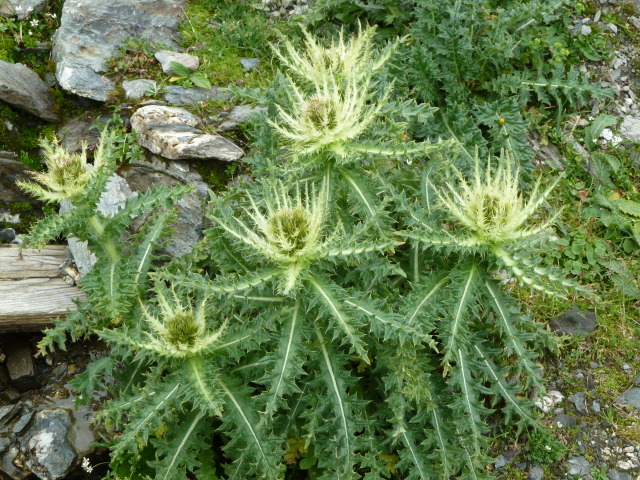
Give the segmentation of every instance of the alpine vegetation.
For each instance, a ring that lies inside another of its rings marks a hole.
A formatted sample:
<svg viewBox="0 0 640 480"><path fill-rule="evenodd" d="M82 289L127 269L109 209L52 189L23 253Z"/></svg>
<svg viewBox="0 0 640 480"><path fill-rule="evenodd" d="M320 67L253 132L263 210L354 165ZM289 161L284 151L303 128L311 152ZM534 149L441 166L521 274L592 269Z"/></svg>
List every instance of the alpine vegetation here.
<svg viewBox="0 0 640 480"><path fill-rule="evenodd" d="M74 211L48 218L35 228L33 241L39 242L61 233L87 240L100 261L82 283L88 298L66 322L58 322L41 343L42 351L65 344L66 336L98 335L111 346L111 356L97 360L73 384L87 403L95 389L109 392L100 416L111 455L110 479L279 479L290 478L337 479L487 479L489 436L498 428L518 431L540 427L529 397L541 384L536 357L555 343L542 326L528 317L495 274L504 268L526 287L558 295L573 285L560 273L531 260L531 252L543 247L556 215L537 220L550 190L537 182L526 197L510 151L484 164L476 156L470 178L452 165L465 151L454 141L413 142L407 132L430 117L436 109L398 98L384 71L396 43L377 51L374 28L361 27L352 39L342 32L326 45L305 32L306 47L300 51L287 41L277 55L284 69L273 88L249 95L270 107L252 131L255 154L249 160L256 178L221 195L211 192L207 204L208 229L192 253L164 263L156 252L169 232L173 201L187 189L157 189L130 199L124 209L108 219L94 211L114 164L112 151L105 147L106 165L86 181ZM145 213L146 221L132 232L132 219ZM450 173L442 183L438 177L443 170Z"/></svg>

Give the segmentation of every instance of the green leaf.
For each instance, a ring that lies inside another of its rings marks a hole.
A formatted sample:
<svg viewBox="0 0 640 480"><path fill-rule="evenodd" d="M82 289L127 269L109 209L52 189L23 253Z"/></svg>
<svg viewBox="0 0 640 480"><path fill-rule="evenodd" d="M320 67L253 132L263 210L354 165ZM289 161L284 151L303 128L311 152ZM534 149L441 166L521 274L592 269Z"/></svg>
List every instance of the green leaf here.
<svg viewBox="0 0 640 480"><path fill-rule="evenodd" d="M610 126L616 125L618 119L612 115L604 114L600 114L593 120L588 129L589 135L592 141L598 138L604 129Z"/></svg>
<svg viewBox="0 0 640 480"><path fill-rule="evenodd" d="M180 63L175 61L171 61L170 64L170 69L176 76L181 77L189 77L191 74L191 72L187 67Z"/></svg>
<svg viewBox="0 0 640 480"><path fill-rule="evenodd" d="M345 335L352 348L358 355L361 359L368 363L370 362L369 357L364 344L358 331L354 326L350 317L344 312L336 298L332 294L328 285L314 277L310 277L308 281L317 294L317 298L326 305L333 318L335 319Z"/></svg>
<svg viewBox="0 0 640 480"><path fill-rule="evenodd" d="M191 74L189 78L197 88L198 87L206 89L211 89L211 84L208 79L207 75L202 72L196 72Z"/></svg>
<svg viewBox="0 0 640 480"><path fill-rule="evenodd" d="M622 211L627 214L635 217L640 218L640 203L628 200L621 199L611 201Z"/></svg>

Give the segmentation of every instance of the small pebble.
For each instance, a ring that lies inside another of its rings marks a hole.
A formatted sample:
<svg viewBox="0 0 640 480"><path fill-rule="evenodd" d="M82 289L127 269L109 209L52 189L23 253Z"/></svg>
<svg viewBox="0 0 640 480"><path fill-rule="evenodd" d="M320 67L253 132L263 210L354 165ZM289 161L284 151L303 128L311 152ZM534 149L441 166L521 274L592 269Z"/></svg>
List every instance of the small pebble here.
<svg viewBox="0 0 640 480"><path fill-rule="evenodd" d="M581 30L581 34L585 36L587 36L591 34L592 32L592 30L590 26L586 25L582 25Z"/></svg>

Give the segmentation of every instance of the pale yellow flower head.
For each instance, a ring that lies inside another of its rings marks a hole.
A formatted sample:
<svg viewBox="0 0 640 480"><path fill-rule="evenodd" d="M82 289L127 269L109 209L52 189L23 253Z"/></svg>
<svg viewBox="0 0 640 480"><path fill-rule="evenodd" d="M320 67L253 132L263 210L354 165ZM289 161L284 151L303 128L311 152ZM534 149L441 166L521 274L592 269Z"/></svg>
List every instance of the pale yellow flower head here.
<svg viewBox="0 0 640 480"><path fill-rule="evenodd" d="M146 306L142 305L143 317L149 327L145 332L146 336L145 341L135 343L136 347L154 352L162 356L173 358L183 358L195 356L215 344L225 330L226 323L223 323L217 331L211 333L207 330L205 313L206 299L198 300L195 310L191 304L191 300L187 298L185 302L178 298L175 291L171 289L171 295L167 296L163 291L159 290L157 296L160 311L159 315L153 315Z"/></svg>
<svg viewBox="0 0 640 480"><path fill-rule="evenodd" d="M333 78L328 78L321 84L316 84L313 93L307 94L294 84L291 85L292 95L291 109L287 111L277 104L280 117L279 121L271 123L277 132L288 142L293 153L299 155L306 155L322 151L331 151L339 157L345 157L348 152L347 145L362 134L376 118L386 99L386 95L373 105L368 103L368 84L359 85L353 82L341 88Z"/></svg>
<svg viewBox="0 0 640 480"><path fill-rule="evenodd" d="M279 50L275 50L276 54L293 75L314 84L322 84L327 77L335 77L339 83L366 83L375 73L379 71L392 53L393 48L387 48L383 53L376 53L373 49L373 40L375 33L375 27L367 26L363 28L358 24L358 34L346 40L341 29L337 40L326 47L321 45L312 35L304 31L306 45L304 51L299 51L289 42L285 40L283 46L284 53Z"/></svg>
<svg viewBox="0 0 640 480"><path fill-rule="evenodd" d="M66 199L73 201L85 195L85 186L106 160L106 146L111 140L112 135L105 131L95 151L93 167L87 165L86 145L82 145L82 152L73 154L66 151L55 138L51 142L43 138L40 142L46 168L46 172L30 172L31 176L40 184L29 182L18 182L18 186L42 201L59 203Z"/></svg>
<svg viewBox="0 0 640 480"><path fill-rule="evenodd" d="M293 194L281 181L268 187L263 202L257 202L253 197L249 196L250 207L244 209L251 222L247 223L237 217L232 218L239 230L222 219L217 220L223 228L281 269L285 279L279 289L287 295L296 285L300 274L307 265L324 254L340 234L340 226L330 235L325 235L327 216L328 193L325 183L318 193L314 185L304 184L296 184Z"/></svg>
<svg viewBox="0 0 640 480"><path fill-rule="evenodd" d="M557 181L544 193L539 193L540 179L536 182L526 201L519 187L519 171L512 172L512 159L504 154L499 160L497 168L493 171L490 157L484 172L476 155L473 180L469 181L456 169L458 180L456 187L447 182L445 191L438 193L441 206L457 220L469 237L464 243L471 245L500 245L507 242L532 236L547 228L556 218L557 214L542 224L532 227L527 227L536 211L545 200Z"/></svg>

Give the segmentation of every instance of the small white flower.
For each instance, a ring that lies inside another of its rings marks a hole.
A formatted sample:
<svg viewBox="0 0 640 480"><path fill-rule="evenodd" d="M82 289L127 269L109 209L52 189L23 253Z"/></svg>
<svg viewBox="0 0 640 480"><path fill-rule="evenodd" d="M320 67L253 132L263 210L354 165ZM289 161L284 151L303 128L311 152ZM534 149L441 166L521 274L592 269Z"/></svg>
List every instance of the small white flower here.
<svg viewBox="0 0 640 480"><path fill-rule="evenodd" d="M88 473L92 473L93 467L90 463L90 461L87 457L83 457L81 466L83 470L84 470Z"/></svg>
<svg viewBox="0 0 640 480"><path fill-rule="evenodd" d="M39 22L37 19L34 19L29 22L31 26L32 27L34 28L38 26Z"/></svg>

